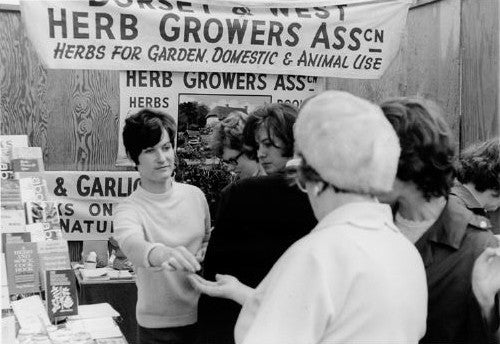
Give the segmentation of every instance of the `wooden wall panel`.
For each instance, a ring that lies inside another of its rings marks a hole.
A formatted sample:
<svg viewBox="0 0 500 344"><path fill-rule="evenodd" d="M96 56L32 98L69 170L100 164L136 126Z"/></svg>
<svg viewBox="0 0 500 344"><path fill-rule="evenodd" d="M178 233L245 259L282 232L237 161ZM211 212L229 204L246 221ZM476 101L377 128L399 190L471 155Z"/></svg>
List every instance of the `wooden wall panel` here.
<svg viewBox="0 0 500 344"><path fill-rule="evenodd" d="M352 80L333 78L327 79L327 88L346 90L377 102L389 97L404 95L418 95L432 98L442 106L454 133L463 146L471 142L498 134L498 0L443 0L417 3L423 5L411 9L408 18L399 53L381 80ZM117 149L119 105L118 71L50 70L44 68L26 36L19 12L0 11L0 134L29 134L30 144L42 147L47 170L117 170L114 165Z"/></svg>
<svg viewBox="0 0 500 344"><path fill-rule="evenodd" d="M382 78L378 80L352 80L332 78L327 81L327 88L345 90L377 102L390 97L399 96L411 96L415 95L427 97L434 100L442 107L446 117L454 133L458 139L459 131L460 98L460 51L459 47L460 39L460 0L444 0L411 9L408 16L406 30L403 35L399 52L395 59Z"/></svg>
<svg viewBox="0 0 500 344"><path fill-rule="evenodd" d="M498 107L499 93L499 0L462 0L461 32L462 62L462 88L461 92L462 106L461 129L461 148L465 147L474 142L481 141L499 134L499 111Z"/></svg>
<svg viewBox="0 0 500 344"><path fill-rule="evenodd" d="M19 12L0 11L0 18L0 88L1 134L29 134L30 145L43 147L45 166L47 170L117 170L114 164L116 158L118 135L119 98L118 71L62 70L49 70L42 65L25 33Z"/></svg>

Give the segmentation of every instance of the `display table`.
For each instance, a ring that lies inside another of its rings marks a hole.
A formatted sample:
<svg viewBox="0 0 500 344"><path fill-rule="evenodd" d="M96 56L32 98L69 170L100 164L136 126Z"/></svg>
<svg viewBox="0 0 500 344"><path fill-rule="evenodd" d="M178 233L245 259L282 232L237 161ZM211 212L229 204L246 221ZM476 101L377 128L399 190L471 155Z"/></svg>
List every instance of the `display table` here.
<svg viewBox="0 0 500 344"><path fill-rule="evenodd" d="M103 281L83 280L79 270L75 270L75 274L77 278L77 285L79 301L80 305L102 303L109 303L116 311L120 313L120 318L117 322L128 343L135 344L137 340L137 325L135 312L137 300L137 288L134 280L107 280Z"/></svg>

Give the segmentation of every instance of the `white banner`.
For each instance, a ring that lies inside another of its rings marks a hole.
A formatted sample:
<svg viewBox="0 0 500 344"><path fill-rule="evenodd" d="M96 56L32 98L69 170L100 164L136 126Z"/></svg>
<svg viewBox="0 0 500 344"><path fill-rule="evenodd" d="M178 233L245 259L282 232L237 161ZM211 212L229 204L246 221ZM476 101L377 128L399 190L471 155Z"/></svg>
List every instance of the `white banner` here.
<svg viewBox="0 0 500 344"><path fill-rule="evenodd" d="M66 69L151 70L228 72L253 72L349 78L375 79L381 76L397 53L411 0L393 0L357 1L340 0L281 3L252 1L240 3L218 0L205 1L129 0L21 0L21 11L28 35L41 58L49 68Z"/></svg>
<svg viewBox="0 0 500 344"><path fill-rule="evenodd" d="M207 151L214 125L233 111L240 111L248 114L256 108L266 103L290 103L299 107L303 100L324 90L325 86L325 79L312 76L274 75L247 73L168 72L148 71L129 71L120 73L120 114L118 152L116 165L121 166L130 166L134 164L127 158L122 141L122 133L125 118L130 114L137 112L140 108L153 108L164 111L172 116L178 124L178 133L177 148L181 150L185 148L201 152L205 158L211 158L211 154Z"/></svg>
<svg viewBox="0 0 500 344"><path fill-rule="evenodd" d="M69 240L107 240L114 234L113 223L113 212L120 200L130 195L135 189L139 182L139 174L135 172L80 171L46 171L39 174L47 181L49 194L47 199L58 203L64 239Z"/></svg>

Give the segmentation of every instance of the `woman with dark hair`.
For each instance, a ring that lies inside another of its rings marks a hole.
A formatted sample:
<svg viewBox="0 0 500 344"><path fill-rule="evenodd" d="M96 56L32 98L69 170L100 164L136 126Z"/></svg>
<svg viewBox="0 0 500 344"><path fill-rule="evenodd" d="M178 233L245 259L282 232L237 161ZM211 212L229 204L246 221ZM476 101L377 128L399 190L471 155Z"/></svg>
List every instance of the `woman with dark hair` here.
<svg viewBox="0 0 500 344"><path fill-rule="evenodd" d="M192 283L203 292L214 296L231 298L243 305L235 330L235 342L248 344L359 343L416 343L424 335L427 297L424 267L416 249L398 230L393 223L391 209L388 205L378 203L374 195L391 189L396 174L399 151L398 138L378 106L345 92L327 91L313 98L302 108L295 128L297 149L303 160L298 169L297 184L307 196L319 223L311 232L291 246L280 258L256 289L244 285L233 276L223 275L213 283L195 275L189 276Z"/></svg>
<svg viewBox="0 0 500 344"><path fill-rule="evenodd" d="M316 222L306 196L289 183L285 175L285 165L292 157L294 140L292 128L297 116L297 110L293 106L282 104L267 104L252 113L244 129L245 143L253 148L268 176L262 176L243 179L231 184L223 190L210 243L208 247L204 263L204 276L211 280L215 279L217 274L232 274L251 287L256 287L266 275L282 253L297 240L310 231ZM234 301L201 295L199 306L199 344L217 344L234 343L233 331L241 306Z"/></svg>
<svg viewBox="0 0 500 344"><path fill-rule="evenodd" d="M140 186L127 198L118 205L114 218L114 237L125 254L132 263L137 274L136 282L138 291L136 311L138 326L138 343L143 344L169 343L176 344L191 343L196 336L197 306L199 295L187 282L187 275L201 269L198 255L208 243L210 223L208 204L202 191L191 185L178 183L173 180L172 173L174 169L174 143L176 128L173 118L166 114L152 110L144 109L126 119L123 135L123 140L127 154L136 166L141 178Z"/></svg>
<svg viewBox="0 0 500 344"><path fill-rule="evenodd" d="M211 144L212 152L223 161L231 172L241 179L265 174L263 170L259 164L255 153L251 148L244 145L243 138L243 131L248 118L248 115L240 111L236 111L231 113L214 128Z"/></svg>
<svg viewBox="0 0 500 344"><path fill-rule="evenodd" d="M385 115L394 128L400 140L401 152L398 169L392 192L379 197L381 200L395 204L395 223L406 237L416 246L422 257L426 270L429 296L427 326L427 333L420 343L487 343L497 326L487 326L498 322L498 312L494 306L495 292L492 287L487 293L483 287L489 288L488 282L481 285L475 284L472 277L474 263L486 247L498 247L498 240L481 224L483 219L472 214L455 195L449 193L454 179L455 154L450 130L436 105L428 100L405 98L400 98L384 102L381 106Z"/></svg>
<svg viewBox="0 0 500 344"><path fill-rule="evenodd" d="M265 105L252 112L249 118L243 134L244 138L244 143L257 153L257 157L260 164L267 174L271 174L283 171L288 161L293 157L294 149L293 126L297 116L297 109L292 105L284 103L282 104L274 103Z"/></svg>

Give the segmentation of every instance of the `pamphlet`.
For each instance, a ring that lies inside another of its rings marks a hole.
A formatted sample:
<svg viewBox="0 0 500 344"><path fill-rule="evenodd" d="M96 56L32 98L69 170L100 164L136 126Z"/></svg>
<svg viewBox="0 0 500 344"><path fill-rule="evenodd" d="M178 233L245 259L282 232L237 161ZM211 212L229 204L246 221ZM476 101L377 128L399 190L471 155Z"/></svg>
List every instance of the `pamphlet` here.
<svg viewBox="0 0 500 344"><path fill-rule="evenodd" d="M96 318L103 317L117 317L121 315L108 303L98 303L100 304L79 305L78 310L78 315L70 317L72 319Z"/></svg>
<svg viewBox="0 0 500 344"><path fill-rule="evenodd" d="M4 309L9 309L10 307L9 293L8 286L7 275L7 271L5 259L5 255L3 252L0 257L0 268L1 290L1 308Z"/></svg>
<svg viewBox="0 0 500 344"><path fill-rule="evenodd" d="M25 242L23 243L7 243L6 248L7 280L10 294L20 294L40 291L39 262L36 245L36 243L30 242Z"/></svg>
<svg viewBox="0 0 500 344"><path fill-rule="evenodd" d="M46 240L58 240L62 239L62 233L59 216L57 203L49 201L39 201L35 202L25 202L26 212L26 219L28 224L38 223L42 223L45 236Z"/></svg>
<svg viewBox="0 0 500 344"><path fill-rule="evenodd" d="M24 209L20 210L16 209L1 209L0 219L1 221L1 233L13 232L24 231L26 223L25 217L25 213Z"/></svg>
<svg viewBox="0 0 500 344"><path fill-rule="evenodd" d="M65 270L71 268L67 241L63 240L50 240L48 241L42 241L37 243L37 250L40 262L40 268L42 279L42 286L45 286L45 272L49 270Z"/></svg>
<svg viewBox="0 0 500 344"><path fill-rule="evenodd" d="M11 315L11 316L2 317L1 320L2 324L1 329L1 342L4 343L15 343L16 339L16 334L15 317Z"/></svg>
<svg viewBox="0 0 500 344"><path fill-rule="evenodd" d="M42 152L41 147L12 147L12 153L11 164L13 172L39 172L44 171L43 155Z"/></svg>
<svg viewBox="0 0 500 344"><path fill-rule="evenodd" d="M53 321L58 317L65 317L78 314L77 292L74 271L71 269L66 269L64 270L49 270L45 272L46 285L45 283L46 291L46 299L49 318Z"/></svg>
<svg viewBox="0 0 500 344"><path fill-rule="evenodd" d="M19 180L21 194L21 198L23 203L32 201L36 202L41 201L46 201L48 196L48 190L46 180L38 173L35 172L31 173L24 173L16 174L16 176Z"/></svg>
<svg viewBox="0 0 500 344"><path fill-rule="evenodd" d="M6 253L6 245L12 243L17 243L30 242L31 240L31 235L29 232L23 231L19 231L21 232L15 232L3 233L1 234L2 242L2 253Z"/></svg>
<svg viewBox="0 0 500 344"><path fill-rule="evenodd" d="M100 318L90 318L78 320L67 322L67 326L74 332L86 332L90 333L93 339L110 338L123 336L119 328L111 317L102 317Z"/></svg>
<svg viewBox="0 0 500 344"><path fill-rule="evenodd" d="M23 205L21 197L20 187L19 180L13 179L2 179L0 182L1 189L0 190L0 197L2 210L7 209L23 209Z"/></svg>
<svg viewBox="0 0 500 344"><path fill-rule="evenodd" d="M0 154L1 160L0 160L2 164L10 164L12 157L12 153L13 147L28 147L28 135L0 135ZM11 169L8 166L7 169Z"/></svg>
<svg viewBox="0 0 500 344"><path fill-rule="evenodd" d="M26 328L31 329L35 331L43 331L46 327L50 325L50 321L47 312L39 295L36 295L28 297L15 301L11 301L12 308L21 328Z"/></svg>

